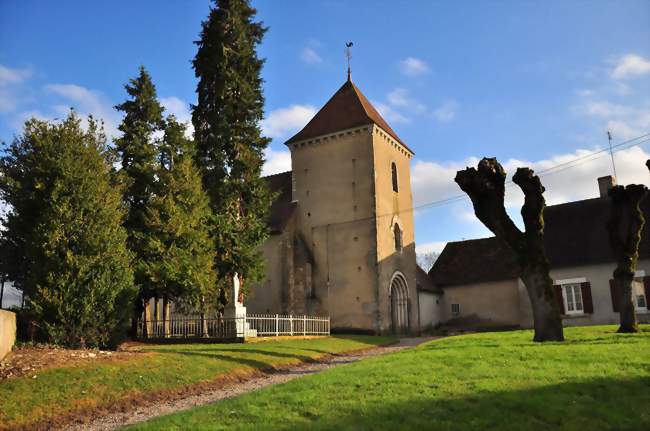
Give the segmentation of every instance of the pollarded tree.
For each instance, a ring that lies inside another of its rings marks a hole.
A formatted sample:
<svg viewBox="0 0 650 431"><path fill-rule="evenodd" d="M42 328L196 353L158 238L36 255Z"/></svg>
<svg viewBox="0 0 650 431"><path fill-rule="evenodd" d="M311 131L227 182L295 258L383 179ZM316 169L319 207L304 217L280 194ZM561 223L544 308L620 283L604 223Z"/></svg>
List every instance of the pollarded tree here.
<svg viewBox="0 0 650 431"><path fill-rule="evenodd" d="M2 256L15 256L15 262L7 267L9 277L24 291L30 308L37 317L37 323L50 341L71 346L105 346L115 344L125 333L134 293L130 254L126 246L126 233L123 227L122 190L114 182L104 133L100 126L90 117L86 132L82 129L79 118L73 112L62 123L51 123L33 119L26 122L22 133L7 149L0 161L0 191L9 208L4 220L5 229L1 235Z"/></svg>
<svg viewBox="0 0 650 431"><path fill-rule="evenodd" d="M526 287L532 308L534 324L534 341L560 341L564 339L561 319L552 280L549 274L549 266L544 247L544 223L543 214L545 206L544 189L538 177L528 168L518 168L512 181L519 186L524 193L525 199L521 212L525 228L524 233L517 227L507 213L504 206L506 173L495 158L483 158L479 163L477 168L468 168L457 172L455 180L462 190L471 198L476 216L484 225L511 248L517 257L519 265L519 275Z"/></svg>
<svg viewBox="0 0 650 431"><path fill-rule="evenodd" d="M255 52L266 30L260 22L254 22L255 11L246 0L216 0L207 20L203 22L201 36L193 65L198 82L197 87L197 105L193 107L192 119L195 130L196 151L195 160L202 175L204 187L208 194L215 220L213 235L217 252L216 267L221 284L229 284L230 277L236 272L245 276L247 280L254 281L262 276L263 264L258 248L268 235L266 219L272 196L261 176L263 152L270 141L262 136L259 124L263 117L263 104L261 69L264 63Z"/></svg>
<svg viewBox="0 0 650 431"><path fill-rule="evenodd" d="M149 73L141 65L138 76L124 86L130 98L114 108L125 113L119 128L123 135L115 140L115 144L121 166L121 174L126 184L123 199L127 206L127 214L124 224L128 234L128 245L134 256L135 281L138 288L138 299L135 303L134 322L143 310L143 302L153 296L152 287L147 284L147 279L143 272L147 263L144 251L147 233L145 225L145 214L153 193L156 180L155 176L158 164L155 133L163 128L163 109L157 99L156 90Z"/></svg>
<svg viewBox="0 0 650 431"><path fill-rule="evenodd" d="M624 333L639 332L635 309L632 285L639 254L638 250L641 239L641 235L645 222L644 215L640 205L647 196L649 190L643 185L632 184L625 186L614 186L609 192L611 203L611 213L607 225L610 245L614 253L617 263L613 276L615 290L618 294L620 319L620 324L618 332ZM645 163L650 170L650 159Z"/></svg>
<svg viewBox="0 0 650 431"><path fill-rule="evenodd" d="M213 240L210 236L211 211L208 198L203 189L200 174L193 161L193 143L185 137L185 127L170 116L167 121L164 138L161 145L160 164L158 171L159 184L146 212L145 227L147 234L145 239L143 273L152 289L155 297L163 298L165 304L172 300L178 303L190 304L204 314L211 298L216 297L214 262L215 257ZM166 315L168 308L166 304L163 308ZM165 315L163 320L168 320L169 316Z"/></svg>

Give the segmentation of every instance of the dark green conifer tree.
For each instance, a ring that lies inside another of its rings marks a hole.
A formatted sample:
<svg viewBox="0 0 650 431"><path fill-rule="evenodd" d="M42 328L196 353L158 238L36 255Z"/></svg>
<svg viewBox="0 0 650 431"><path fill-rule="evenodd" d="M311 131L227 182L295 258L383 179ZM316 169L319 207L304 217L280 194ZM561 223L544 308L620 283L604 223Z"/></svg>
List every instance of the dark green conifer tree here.
<svg viewBox="0 0 650 431"><path fill-rule="evenodd" d="M220 281L225 285L230 283L230 276L236 272L243 275L248 282L258 280L263 272L263 263L257 247L267 238L266 216L271 202L271 195L261 175L263 152L270 141L261 134L259 123L263 117L263 99L261 72L263 60L258 58L256 50L266 30L261 23L254 21L255 11L246 0L216 0L207 20L203 22L200 40L196 42L199 49L192 63L198 80L197 91L197 105L193 107L192 119L195 130L196 152L195 160L202 174L204 186L209 196L215 220L213 232L217 254L216 267Z"/></svg>
<svg viewBox="0 0 650 431"><path fill-rule="evenodd" d="M134 293L130 254L126 246L127 235L122 225L124 215L121 189L114 181L103 129L90 117L86 132L82 128L80 119L72 113L62 123L51 123L33 119L26 122L22 134L9 145L0 161L0 192L8 207L0 244L2 255L11 259L3 262L7 274L26 295L28 308L36 317L35 321L50 342L72 346L113 346L125 333Z"/></svg>
<svg viewBox="0 0 650 431"><path fill-rule="evenodd" d="M155 295L155 290L145 275L146 261L144 249L148 234L145 225L145 214L153 193L156 181L156 173L158 165L155 133L163 129L163 108L157 100L156 89L148 72L141 65L138 76L124 86L130 98L114 108L125 114L119 128L122 133L121 137L115 139L115 144L121 166L121 176L126 185L123 198L127 208L127 216L124 222L128 235L128 245L134 256L135 282L138 288L138 298L135 302L134 321L140 314L143 308L143 302Z"/></svg>
<svg viewBox="0 0 650 431"><path fill-rule="evenodd" d="M146 232L144 274L153 288L155 297L163 298L165 303L171 300L178 306L187 304L190 312L199 309L202 313L215 295L214 246L210 233L210 222L212 215L208 198L203 189L201 176L193 161L193 142L185 137L185 126L178 123L174 117L170 116L167 121L164 137L160 147L160 165L157 175L159 179L155 193L146 212L145 223Z"/></svg>

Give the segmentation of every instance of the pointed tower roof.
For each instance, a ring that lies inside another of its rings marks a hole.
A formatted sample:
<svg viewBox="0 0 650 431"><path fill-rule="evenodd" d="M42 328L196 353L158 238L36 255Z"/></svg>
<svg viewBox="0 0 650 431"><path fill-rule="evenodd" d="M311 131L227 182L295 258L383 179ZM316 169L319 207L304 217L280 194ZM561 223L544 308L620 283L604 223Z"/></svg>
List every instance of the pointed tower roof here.
<svg viewBox="0 0 650 431"><path fill-rule="evenodd" d="M323 135L374 123L388 133L397 141L412 152L398 136L353 82L349 78L342 86L317 113L301 131L284 143L289 144Z"/></svg>

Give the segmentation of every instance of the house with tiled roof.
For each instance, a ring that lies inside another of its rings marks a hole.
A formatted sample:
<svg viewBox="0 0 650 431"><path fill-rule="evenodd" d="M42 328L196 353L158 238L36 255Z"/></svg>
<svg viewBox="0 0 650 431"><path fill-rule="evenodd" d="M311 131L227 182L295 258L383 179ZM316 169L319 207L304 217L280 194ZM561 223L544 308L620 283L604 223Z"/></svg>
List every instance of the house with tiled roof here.
<svg viewBox="0 0 650 431"><path fill-rule="evenodd" d="M423 272L418 272L416 263L410 178L410 161L414 153L388 124L349 77L346 81L323 106L305 127L285 143L291 152L292 171L267 177L267 183L276 196L271 208L269 219L270 236L262 247L265 260L266 276L261 284L252 286L246 305L249 312L324 315L330 316L333 331L380 333L418 333L420 326L430 326L432 321L420 321L419 294L423 296L425 302L435 304L439 292ZM437 318L427 308L426 319Z"/></svg>
<svg viewBox="0 0 650 431"><path fill-rule="evenodd" d="M606 225L610 212L610 203L607 193L615 181L612 177L601 177L599 181L600 197L546 207L545 214L545 249L551 268L550 274L554 282L564 326L618 323L619 319L618 308L619 293L612 280L612 274L616 264L608 240ZM493 237L448 243L428 274L434 284L444 292L440 301L440 321L468 327L532 327L532 311L525 287L518 277L517 259L507 245ZM643 229L633 295L639 321L650 321L648 302L650 295L650 228ZM642 205L645 214L650 216L650 201L646 200Z"/></svg>

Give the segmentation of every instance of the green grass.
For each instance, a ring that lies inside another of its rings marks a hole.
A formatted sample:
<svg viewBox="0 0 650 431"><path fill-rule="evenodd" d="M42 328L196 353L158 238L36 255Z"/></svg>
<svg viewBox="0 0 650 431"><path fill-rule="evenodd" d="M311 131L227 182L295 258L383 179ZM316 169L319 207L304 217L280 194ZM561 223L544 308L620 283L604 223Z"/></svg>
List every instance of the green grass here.
<svg viewBox="0 0 650 431"><path fill-rule="evenodd" d="M571 328L565 330L567 341L563 343L532 343L532 331L487 333L449 338L428 343L415 349L366 360L186 412L163 417L131 428L135 430L168 430L181 429L204 430L291 430L298 429L321 430L393 430L397 429L458 430L650 430L650 326L645 325L641 334L616 334L614 326Z"/></svg>
<svg viewBox="0 0 650 431"><path fill-rule="evenodd" d="M328 354L365 348L392 342L388 337L347 336L307 339L285 339L246 344L208 344L164 345L148 347L141 349L152 353L126 361L101 362L79 366L52 369L37 372L37 378L23 377L0 382L0 428L21 426L80 412L110 406L128 397L174 390L209 381L221 376L248 372L273 366L282 366L319 357Z"/></svg>

